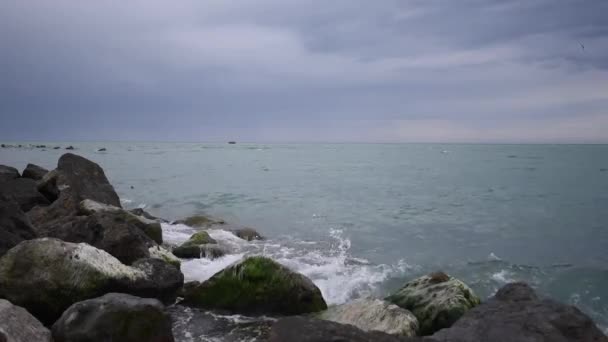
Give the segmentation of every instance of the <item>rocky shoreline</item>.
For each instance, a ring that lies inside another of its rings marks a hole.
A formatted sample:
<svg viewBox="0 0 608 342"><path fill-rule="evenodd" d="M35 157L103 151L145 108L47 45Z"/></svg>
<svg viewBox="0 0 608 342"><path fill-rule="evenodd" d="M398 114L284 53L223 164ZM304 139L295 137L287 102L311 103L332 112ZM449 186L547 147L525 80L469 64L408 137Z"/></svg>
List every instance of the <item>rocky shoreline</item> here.
<svg viewBox="0 0 608 342"><path fill-rule="evenodd" d="M465 283L442 272L435 272L410 281L385 299L361 298L341 305L328 307L319 289L310 279L266 257L250 256L222 270L204 282L184 282L184 276L180 270L181 259L198 258L219 258L231 251L210 237L206 230L221 226L247 242L264 238L252 228L230 226L221 220L198 215L178 221L197 230L189 240L178 246L164 244L161 222L167 222L140 209L123 210L118 196L98 164L68 152L60 157L56 169L49 171L29 163L21 174L15 167L0 165L0 341L174 341L174 326L170 313L174 308L189 307L225 313L272 317L270 327L259 336L269 341L443 341L448 342L493 341L608 341L591 319L575 307L541 298L525 283L512 283L503 287L491 298L482 302Z"/></svg>

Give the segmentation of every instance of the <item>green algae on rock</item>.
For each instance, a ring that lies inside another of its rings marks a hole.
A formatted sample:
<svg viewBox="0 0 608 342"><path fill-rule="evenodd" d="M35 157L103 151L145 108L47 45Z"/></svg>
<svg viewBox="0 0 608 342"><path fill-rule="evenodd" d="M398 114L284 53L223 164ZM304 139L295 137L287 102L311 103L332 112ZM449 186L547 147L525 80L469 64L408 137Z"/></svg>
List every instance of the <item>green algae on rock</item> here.
<svg viewBox="0 0 608 342"><path fill-rule="evenodd" d="M465 313L472 308L480 304L480 300L474 293L465 283L442 272L436 272L429 275L422 276L407 283L399 290L385 299L401 307L409 310L416 316L419 322L421 335L429 335L441 329L449 327Z"/></svg>
<svg viewBox="0 0 608 342"><path fill-rule="evenodd" d="M261 256L247 258L224 269L203 283L190 284L184 288L184 304L204 308L225 310L236 313L251 314L283 314L287 315L317 312L328 308L319 289L304 275L294 272L272 260Z"/></svg>
<svg viewBox="0 0 608 342"><path fill-rule="evenodd" d="M223 256L223 252L220 248L208 247L209 246L216 246L217 241L210 237L208 233L203 230L192 235L189 240L188 240L181 245L173 249L173 254L182 258L200 258L202 254L206 257L208 253L211 259L212 258Z"/></svg>

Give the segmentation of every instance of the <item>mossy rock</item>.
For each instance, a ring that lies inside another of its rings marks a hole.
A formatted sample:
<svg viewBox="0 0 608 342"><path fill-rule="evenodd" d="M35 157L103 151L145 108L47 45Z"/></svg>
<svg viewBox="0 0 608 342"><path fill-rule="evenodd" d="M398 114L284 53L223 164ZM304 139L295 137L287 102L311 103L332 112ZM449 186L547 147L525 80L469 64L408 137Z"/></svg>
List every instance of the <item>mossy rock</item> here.
<svg viewBox="0 0 608 342"><path fill-rule="evenodd" d="M225 255L225 251L217 244L203 244L199 245L193 244L191 245L183 245L173 249L173 254L180 258L188 259L195 258L204 258L213 259L221 257Z"/></svg>
<svg viewBox="0 0 608 342"><path fill-rule="evenodd" d="M419 322L421 335L430 335L441 329L450 327L455 322L465 313L472 308L480 304L480 300L468 286L461 281L442 272L436 272L413 280L407 283L399 290L386 298L386 300L410 311L415 315Z"/></svg>
<svg viewBox="0 0 608 342"><path fill-rule="evenodd" d="M272 260L261 256L247 258L238 263L232 265L216 274L205 282L184 288L184 304L203 308L225 310L235 313L250 314L274 314L293 315L320 311L325 310L327 306L320 291L311 280L301 274L294 272Z"/></svg>
<svg viewBox="0 0 608 342"><path fill-rule="evenodd" d="M226 223L222 220L218 220L202 215L195 215L184 219L175 221L174 223L187 225L191 227L200 228L207 228L216 225L220 225Z"/></svg>
<svg viewBox="0 0 608 342"><path fill-rule="evenodd" d="M264 239L261 234L258 233L255 229L249 228L238 228L240 229L236 229L232 230L232 233L238 237L245 240L249 241L258 240L264 240Z"/></svg>

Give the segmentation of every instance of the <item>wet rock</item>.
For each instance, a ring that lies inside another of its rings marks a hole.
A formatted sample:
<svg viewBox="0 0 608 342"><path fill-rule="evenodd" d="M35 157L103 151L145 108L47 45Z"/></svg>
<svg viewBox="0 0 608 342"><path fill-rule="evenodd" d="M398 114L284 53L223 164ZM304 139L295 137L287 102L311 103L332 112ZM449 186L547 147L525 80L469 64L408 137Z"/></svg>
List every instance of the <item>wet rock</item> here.
<svg viewBox="0 0 608 342"><path fill-rule="evenodd" d="M32 341L41 342L51 342L51 332L45 327L38 320L22 307L16 306L4 299L0 299L0 341L21 342L28 342Z"/></svg>
<svg viewBox="0 0 608 342"><path fill-rule="evenodd" d="M504 286L493 298L469 311L450 328L439 331L432 337L439 341L446 342L471 342L482 341L505 342L515 341L538 342L577 342L582 341L607 342L608 338L598 329L589 317L573 306L566 305L547 299L539 299L534 292L528 285L521 283L515 283Z"/></svg>
<svg viewBox="0 0 608 342"><path fill-rule="evenodd" d="M194 244L192 245L182 245L178 247L173 249L173 254L180 258L188 259L197 258L202 258L215 259L224 256L227 252L218 244L202 244L198 245Z"/></svg>
<svg viewBox="0 0 608 342"><path fill-rule="evenodd" d="M411 311L417 318L420 323L420 335L429 335L441 329L449 327L461 317L466 312L480 303L479 299L468 286L459 280L449 276L442 272L436 272L413 280L407 283L395 293L385 299L390 302L394 303L401 307Z"/></svg>
<svg viewBox="0 0 608 342"><path fill-rule="evenodd" d="M57 239L42 238L22 242L7 252L0 260L0 297L8 299L16 305L22 306L45 324L53 323L65 309L75 302L96 297L108 292L124 292L129 293L129 285L146 280L147 276L142 270L123 265L120 261L109 254L86 244L76 244L64 242Z"/></svg>
<svg viewBox="0 0 608 342"><path fill-rule="evenodd" d="M22 210L26 212L37 206L46 206L50 204L47 198L40 193L37 189L36 181L26 178L16 178L18 179L4 180L0 180L0 193L13 199L17 202Z"/></svg>
<svg viewBox="0 0 608 342"><path fill-rule="evenodd" d="M53 337L56 342L74 342L97 341L128 342L132 341L151 342L174 342L170 317L165 313L163 304L155 299L141 298L126 294L118 293L109 293L104 296L75 303L66 310L52 328Z"/></svg>
<svg viewBox="0 0 608 342"><path fill-rule="evenodd" d="M173 223L180 224L184 224L196 228L207 228L216 225L220 225L226 223L222 220L218 220L202 215L195 215L185 219L176 221Z"/></svg>
<svg viewBox="0 0 608 342"><path fill-rule="evenodd" d="M20 208L18 204L11 199L0 195L0 257L5 254L9 250L24 240L28 240L36 237L36 233L29 220Z"/></svg>
<svg viewBox="0 0 608 342"><path fill-rule="evenodd" d="M148 258L138 260L132 264L133 268L141 270L146 274L146 278L135 281L130 287L130 293L145 297L161 298L164 302L171 303L175 300L177 292L181 289L184 283L184 277L181 271L177 268L161 259Z"/></svg>
<svg viewBox="0 0 608 342"><path fill-rule="evenodd" d="M48 172L49 171L37 165L33 164L27 164L27 165L23 172L22 176L23 178L27 178L38 181L42 179Z"/></svg>
<svg viewBox="0 0 608 342"><path fill-rule="evenodd" d="M0 181L5 180L10 180L15 179L20 177L18 170L16 168L4 165L0 165Z"/></svg>
<svg viewBox="0 0 608 342"><path fill-rule="evenodd" d="M400 337L380 332L366 332L354 326L345 324L305 317L294 316L280 319L272 326L268 342L283 342L287 341L292 342L410 342L421 341L433 342L433 339L424 339L416 337Z"/></svg>
<svg viewBox="0 0 608 342"><path fill-rule="evenodd" d="M103 148L100 148L96 151L99 152L103 152L107 151L107 149L102 147Z"/></svg>
<svg viewBox="0 0 608 342"><path fill-rule="evenodd" d="M263 240L264 238L255 230L251 228L236 228L238 229L231 230L233 234L240 238L248 241L259 240Z"/></svg>
<svg viewBox="0 0 608 342"><path fill-rule="evenodd" d="M166 220L156 217L145 211L144 209L140 208L135 208L128 211L135 215L143 217L149 220L152 220L162 222L167 222ZM132 185L131 188L133 189Z"/></svg>
<svg viewBox="0 0 608 342"><path fill-rule="evenodd" d="M409 337L417 335L418 327L418 320L411 312L396 305L382 300L368 298L366 299L360 299L344 304L330 307L325 311L320 313L317 317L323 319L332 321L343 324L349 324L365 331L380 331L385 333Z"/></svg>
<svg viewBox="0 0 608 342"><path fill-rule="evenodd" d="M55 150L57 150L61 148L60 146L56 146L52 148Z"/></svg>
<svg viewBox="0 0 608 342"><path fill-rule="evenodd" d="M70 145L71 146L69 146L64 149L69 150L74 150L75 148L74 147Z"/></svg>
<svg viewBox="0 0 608 342"><path fill-rule="evenodd" d="M272 260L261 256L247 258L226 268L213 276L205 282L184 289L184 304L204 308L225 310L236 313L251 314L283 314L288 315L315 312L325 310L327 306L319 290L310 279L301 274L294 272Z"/></svg>

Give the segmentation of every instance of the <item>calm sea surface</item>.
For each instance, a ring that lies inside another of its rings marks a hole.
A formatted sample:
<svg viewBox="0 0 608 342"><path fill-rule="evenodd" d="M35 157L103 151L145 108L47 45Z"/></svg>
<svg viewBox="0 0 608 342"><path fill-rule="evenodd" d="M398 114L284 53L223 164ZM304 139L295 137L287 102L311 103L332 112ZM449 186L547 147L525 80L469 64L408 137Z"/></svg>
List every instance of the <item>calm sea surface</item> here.
<svg viewBox="0 0 608 342"><path fill-rule="evenodd" d="M489 296L507 281L522 280L529 282L542 294L576 305L589 314L605 329L608 325L608 145L467 145L445 144L238 144L168 143L69 143L77 148L74 152L93 160L102 166L126 207L143 207L153 214L169 219L176 219L198 213L211 214L233 223L255 227L269 240L246 245L219 231L211 234L234 245L234 254L217 261L190 261L183 264L187 279L204 279L223 267L249 253L264 253L309 276L321 289L329 303L339 303L367 294L382 296L418 275L441 269L464 280L482 297ZM52 169L64 150L0 149L0 163L23 169L28 162ZM165 240L177 243L188 237L187 226L165 225ZM108 152L95 152L100 147L106 147ZM46 143L54 146L68 143Z"/></svg>

